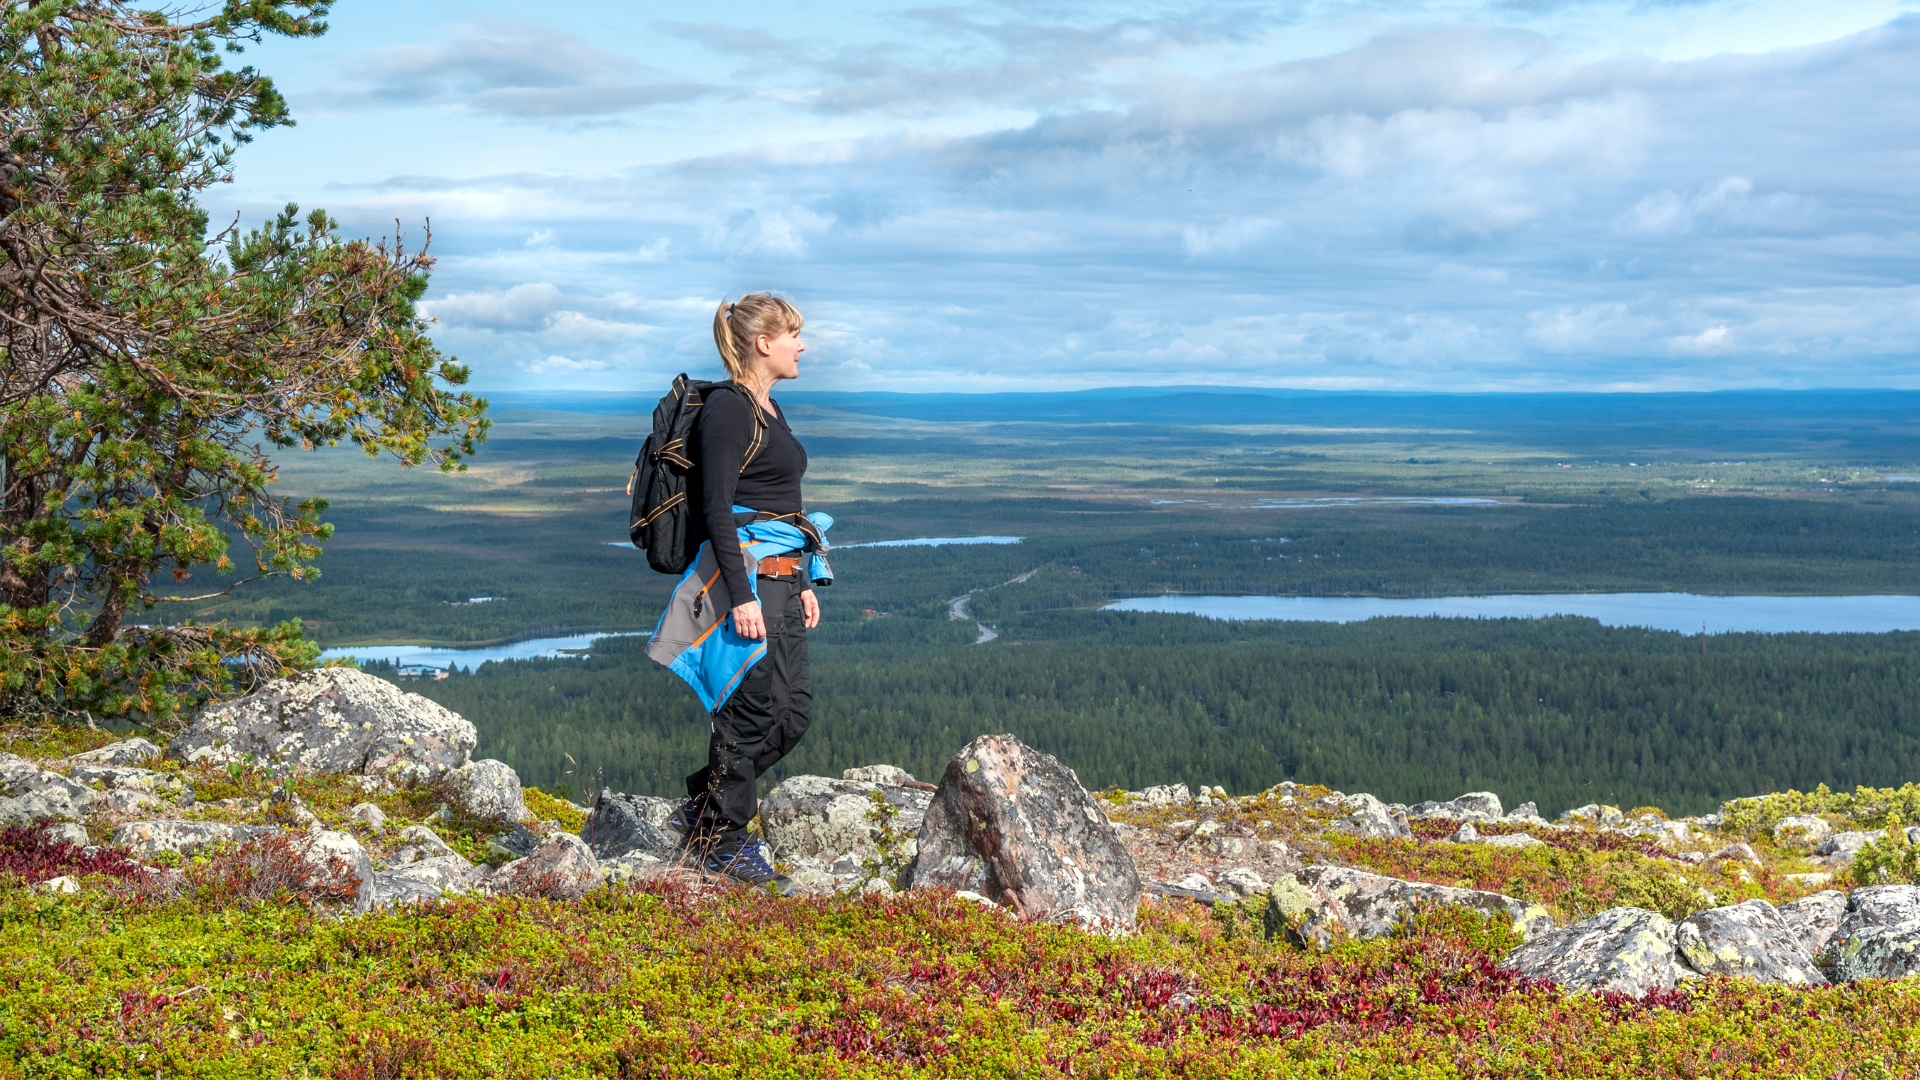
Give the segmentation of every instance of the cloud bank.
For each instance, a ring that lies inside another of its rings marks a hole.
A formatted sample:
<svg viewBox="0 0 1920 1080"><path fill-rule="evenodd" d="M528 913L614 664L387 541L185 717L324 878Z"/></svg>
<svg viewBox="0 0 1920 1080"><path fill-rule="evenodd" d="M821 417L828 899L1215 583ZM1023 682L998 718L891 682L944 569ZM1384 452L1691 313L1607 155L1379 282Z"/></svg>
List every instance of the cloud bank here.
<svg viewBox="0 0 1920 1080"><path fill-rule="evenodd" d="M352 221L431 215L442 263L427 305L443 344L476 365L481 385L648 389L675 371L717 369L706 327L719 296L768 287L796 298L809 317L808 387L970 390L1156 383L1436 389L1920 385L1920 18L1904 16L1812 44L1684 59L1572 46L1550 23L1578 5L1508 3L1413 23L1371 15L1362 34L1318 52L1298 42L1355 20L1293 7L1122 9L1088 15L1046 5L903 11L875 37L825 20L812 37L692 17L653 25L649 41L617 49L562 30L475 24L356 57L361 87L341 109L432 109L477 127L608 121L688 130L706 149L618 167L576 154L562 167L436 172L433 162L329 189L323 202ZM746 117L761 126L733 143L711 137ZM1671 12L1608 7L1623 26Z"/></svg>

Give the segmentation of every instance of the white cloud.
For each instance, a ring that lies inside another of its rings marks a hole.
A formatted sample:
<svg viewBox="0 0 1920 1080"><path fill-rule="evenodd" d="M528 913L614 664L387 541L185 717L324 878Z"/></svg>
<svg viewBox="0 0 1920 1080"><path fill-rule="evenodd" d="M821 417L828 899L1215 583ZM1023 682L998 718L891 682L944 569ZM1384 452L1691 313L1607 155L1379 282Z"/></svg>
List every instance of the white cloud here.
<svg viewBox="0 0 1920 1080"><path fill-rule="evenodd" d="M577 360L555 355L538 361L523 362L519 365L522 369L532 374L593 372L607 370L610 366L607 362L599 360Z"/></svg>

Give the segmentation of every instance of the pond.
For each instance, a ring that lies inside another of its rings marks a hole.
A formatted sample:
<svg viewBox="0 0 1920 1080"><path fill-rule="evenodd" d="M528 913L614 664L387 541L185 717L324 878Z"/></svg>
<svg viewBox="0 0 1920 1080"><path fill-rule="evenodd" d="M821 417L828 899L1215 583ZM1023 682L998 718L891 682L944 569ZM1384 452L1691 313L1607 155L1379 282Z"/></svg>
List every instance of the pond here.
<svg viewBox="0 0 1920 1080"><path fill-rule="evenodd" d="M578 656L596 641L608 637L633 636L644 632L632 631L529 639L505 644L465 648L418 645L389 645L341 647L323 650L323 660L354 659L359 662L380 661L393 663L397 666L445 668L455 665L465 668L474 668L485 662Z"/></svg>
<svg viewBox="0 0 1920 1080"><path fill-rule="evenodd" d="M1810 596L1710 596L1685 593L1600 593L1596 594L1527 594L1425 598L1230 596L1173 595L1135 598L1108 605L1107 610L1189 614L1224 620L1260 620L1350 622L1382 617L1537 618L1558 615L1586 616L1610 626L1639 627L1693 633L1762 632L1877 633L1920 629L1920 595Z"/></svg>

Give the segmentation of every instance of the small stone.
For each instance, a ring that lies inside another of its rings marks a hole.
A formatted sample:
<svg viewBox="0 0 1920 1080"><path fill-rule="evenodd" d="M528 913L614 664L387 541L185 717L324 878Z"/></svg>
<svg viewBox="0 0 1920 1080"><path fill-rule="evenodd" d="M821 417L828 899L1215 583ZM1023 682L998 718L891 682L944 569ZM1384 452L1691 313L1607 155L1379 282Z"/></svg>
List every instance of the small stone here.
<svg viewBox="0 0 1920 1080"><path fill-rule="evenodd" d="M374 883L371 861L366 851L356 839L347 833L322 829L313 829L295 842L304 861L334 882L343 883L352 882L358 893L352 909L357 913L368 911L372 904Z"/></svg>
<svg viewBox="0 0 1920 1080"><path fill-rule="evenodd" d="M49 843L64 843L80 848L88 847L90 841L87 831L81 824L70 822L64 822L50 825L43 831Z"/></svg>
<svg viewBox="0 0 1920 1080"><path fill-rule="evenodd" d="M1834 833L1813 849L1831 865L1844 865L1852 862L1858 852L1869 843L1885 838L1884 830L1850 831Z"/></svg>
<svg viewBox="0 0 1920 1080"><path fill-rule="evenodd" d="M1366 838L1407 839L1412 835L1406 815L1391 814L1385 804L1372 795L1363 793L1341 798L1339 807L1348 811L1348 817L1343 821L1336 822L1335 827Z"/></svg>
<svg viewBox="0 0 1920 1080"><path fill-rule="evenodd" d="M974 903L987 908L997 909L999 905L981 894L967 890L959 890L954 893L955 898Z"/></svg>
<svg viewBox="0 0 1920 1080"><path fill-rule="evenodd" d="M1471 822L1464 822L1449 838L1449 842L1461 844L1474 842L1480 839L1480 834Z"/></svg>
<svg viewBox="0 0 1920 1080"><path fill-rule="evenodd" d="M398 835L403 845L396 853L392 863L404 865L423 859L457 856L455 852L430 828L424 825L404 827Z"/></svg>
<svg viewBox="0 0 1920 1080"><path fill-rule="evenodd" d="M148 808L161 808L167 805L165 801L154 795L147 792L133 789L114 789L105 793L100 799L96 800L96 804L111 813L122 814L136 814Z"/></svg>
<svg viewBox="0 0 1920 1080"><path fill-rule="evenodd" d="M531 816L525 805L522 786L516 772L503 762L491 758L468 762L446 774L446 781L455 799L470 816L488 822L516 823L529 820Z"/></svg>
<svg viewBox="0 0 1920 1080"><path fill-rule="evenodd" d="M1192 801L1192 796L1187 785L1182 784L1148 787L1142 794L1142 800L1151 806L1186 805Z"/></svg>
<svg viewBox="0 0 1920 1080"><path fill-rule="evenodd" d="M1764 862L1749 844L1742 842L1734 842L1708 855L1708 861L1725 860L1735 860L1757 866L1763 866Z"/></svg>
<svg viewBox="0 0 1920 1080"><path fill-rule="evenodd" d="M350 820L360 824L376 837L385 836L386 815L378 805L368 802L360 802L350 808L347 815Z"/></svg>
<svg viewBox="0 0 1920 1080"><path fill-rule="evenodd" d="M1484 846L1503 848L1524 848L1536 846L1544 846L1545 842L1527 833L1511 833L1484 838L1480 841Z"/></svg>
<svg viewBox="0 0 1920 1080"><path fill-rule="evenodd" d="M1507 955L1501 966L1534 978L1550 980L1569 990L1611 990L1638 997L1654 990L1672 990L1683 977L1673 949L1674 931L1672 923L1656 912L1635 908L1615 908L1562 929L1545 931Z"/></svg>
<svg viewBox="0 0 1920 1080"><path fill-rule="evenodd" d="M315 828L320 822L300 797L289 788L284 786L274 790L262 804L261 809L272 820L285 826L300 828Z"/></svg>
<svg viewBox="0 0 1920 1080"><path fill-rule="evenodd" d="M1170 883L1177 888L1199 892L1213 892L1213 881L1201 873L1190 873Z"/></svg>
<svg viewBox="0 0 1920 1080"><path fill-rule="evenodd" d="M1218 881L1243 896L1259 895L1266 892L1270 887L1268 882L1250 867L1234 867L1221 874Z"/></svg>
<svg viewBox="0 0 1920 1080"><path fill-rule="evenodd" d="M71 894L78 893L81 889L79 881L72 877L63 875L44 880L35 887L42 891L55 894Z"/></svg>
<svg viewBox="0 0 1920 1080"><path fill-rule="evenodd" d="M1544 824L1544 820L1539 813L1536 804L1529 800L1509 812L1504 820L1520 823L1540 823Z"/></svg>

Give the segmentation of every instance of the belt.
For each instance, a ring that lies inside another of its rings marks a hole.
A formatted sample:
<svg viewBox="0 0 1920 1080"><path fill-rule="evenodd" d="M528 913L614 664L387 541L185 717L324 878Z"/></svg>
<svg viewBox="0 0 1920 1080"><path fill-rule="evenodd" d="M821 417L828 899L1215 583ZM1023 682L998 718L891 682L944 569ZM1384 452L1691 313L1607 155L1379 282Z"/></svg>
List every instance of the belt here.
<svg viewBox="0 0 1920 1080"><path fill-rule="evenodd" d="M761 558L757 565L757 575L768 577L787 577L798 573L803 563L803 555L777 555Z"/></svg>

